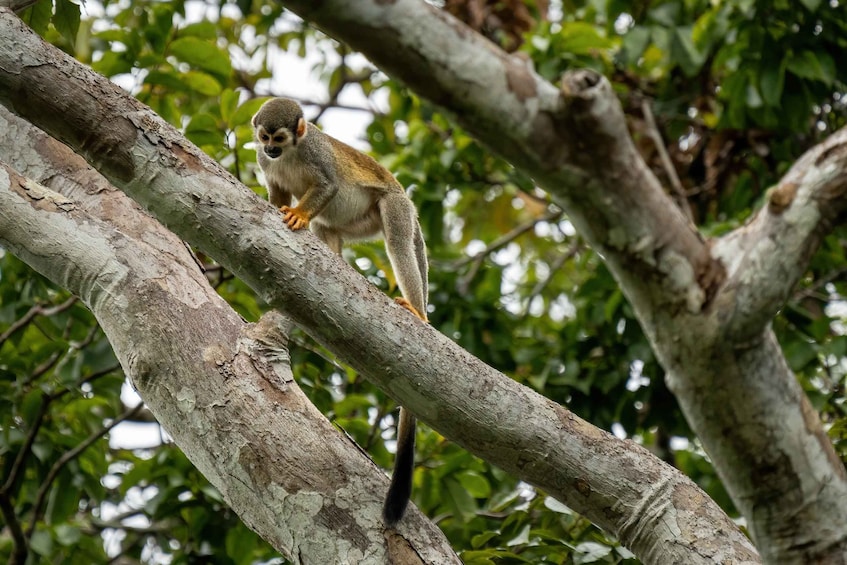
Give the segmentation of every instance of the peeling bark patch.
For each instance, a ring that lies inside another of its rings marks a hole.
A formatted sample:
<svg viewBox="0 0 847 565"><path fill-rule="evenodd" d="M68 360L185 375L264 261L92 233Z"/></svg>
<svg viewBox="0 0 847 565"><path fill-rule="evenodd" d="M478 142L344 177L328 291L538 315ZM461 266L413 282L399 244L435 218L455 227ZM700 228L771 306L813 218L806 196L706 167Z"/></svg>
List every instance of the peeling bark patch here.
<svg viewBox="0 0 847 565"><path fill-rule="evenodd" d="M790 206L796 195L799 186L795 183L788 182L781 184L771 191L769 199L768 209L772 214L777 215L781 214L784 210Z"/></svg>
<svg viewBox="0 0 847 565"><path fill-rule="evenodd" d="M223 344L214 344L202 350L202 356L204 363L208 366L215 367L224 378L232 377L231 370L231 363L233 359L232 350Z"/></svg>
<svg viewBox="0 0 847 565"><path fill-rule="evenodd" d="M80 149L82 154L93 164L107 175L125 181L134 177L134 168L129 150L135 144L136 130L125 117L115 115L110 109L121 105L114 102L114 96L123 96L122 91L110 92L97 89L99 85L92 85L90 92L80 92L72 96L57 99L48 96L33 85L69 80L61 70L49 65L33 67L26 67L22 69L18 86L12 90L11 97L15 112L45 131L51 132L52 136ZM65 54L55 55L64 58Z"/></svg>
<svg viewBox="0 0 847 565"><path fill-rule="evenodd" d="M816 167L820 167L822 163L833 158L838 159L842 153L847 153L847 144L843 143L838 143L826 148L815 160L814 164Z"/></svg>
<svg viewBox="0 0 847 565"><path fill-rule="evenodd" d="M692 485L688 485L683 483L676 486L673 490L672 496L674 508L685 509L693 511L702 506L707 500L704 494L698 489Z"/></svg>
<svg viewBox="0 0 847 565"><path fill-rule="evenodd" d="M422 565L425 563L407 539L392 529L386 534L386 538L388 550L387 551L389 562L394 565Z"/></svg>
<svg viewBox="0 0 847 565"><path fill-rule="evenodd" d="M315 517L315 521L331 531L340 533L341 537L351 542L354 547L360 550L364 553L369 548L370 542L366 531L362 529L351 515L349 511L342 509L334 504L325 502Z"/></svg>
<svg viewBox="0 0 847 565"><path fill-rule="evenodd" d="M12 175L10 181L10 187L12 191L27 199L33 208L50 212L69 212L75 210L76 206L74 202L57 193L51 191L29 179L16 175Z"/></svg>
<svg viewBox="0 0 847 565"><path fill-rule="evenodd" d="M505 61L506 71L507 87L521 102L525 102L526 100L537 96L537 88L532 73L528 70L526 66L513 60L509 60Z"/></svg>
<svg viewBox="0 0 847 565"><path fill-rule="evenodd" d="M197 173L205 171L204 165L198 157L194 154L185 150L184 148L178 145L174 145L172 148L173 152L186 167L190 171Z"/></svg>

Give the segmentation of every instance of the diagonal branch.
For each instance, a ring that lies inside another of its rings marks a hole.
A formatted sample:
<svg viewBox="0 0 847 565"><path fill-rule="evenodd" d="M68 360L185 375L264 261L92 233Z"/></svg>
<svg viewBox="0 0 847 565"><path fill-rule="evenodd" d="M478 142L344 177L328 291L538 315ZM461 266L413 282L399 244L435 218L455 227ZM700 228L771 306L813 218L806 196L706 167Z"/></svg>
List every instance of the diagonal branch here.
<svg viewBox="0 0 847 565"><path fill-rule="evenodd" d="M144 205L181 236L221 262L335 353L436 429L478 455L544 489L619 537L648 561L660 554L688 563L713 563L717 557L755 562L755 552L726 515L689 480L635 444L620 441L481 362L389 300L308 233L290 233L274 209L236 181L154 113L108 81L44 43L0 9L0 33L16 40L0 45L0 84L10 93L4 104L69 143L115 183ZM138 386L166 404L150 376L162 372L159 359L148 359L126 368ZM45 193L15 179L8 205L18 202L7 221L30 214L33 198ZM221 474L208 454L194 452L194 462L220 484L232 486L234 476ZM268 430L253 431L256 422L265 421L254 413L242 434L251 434L249 445L266 447ZM119 356L127 354L127 336L118 331L107 332ZM102 292L87 281L79 296L95 303ZM189 338L173 321L164 319L158 331ZM68 96L54 96L31 86L61 84ZM44 264L38 253L19 241L18 247L33 263ZM124 279L107 272L92 283L116 285ZM261 493L269 487L266 477L254 485ZM115 245L122 260L136 261ZM205 389L191 392L211 402ZM259 460L242 452L248 463L259 465ZM89 229L62 225L66 231ZM175 425L181 414L170 413ZM269 402L262 394L255 401Z"/></svg>
<svg viewBox="0 0 847 565"><path fill-rule="evenodd" d="M766 204L746 226L730 233L715 244L715 254L721 257L728 270L728 279L721 301L731 315L726 327L735 340L746 341L759 334L783 305L806 270L813 255L823 240L844 217L847 207L847 126L808 151L796 162L776 186L770 189Z"/></svg>
<svg viewBox="0 0 847 565"><path fill-rule="evenodd" d="M716 244L717 254L673 204L633 147L620 106L608 81L587 70L565 74L558 92L523 65L429 3L418 0L328 0L321 2L285 0L284 4L305 19L364 54L384 71L450 112L469 132L531 176L555 198L583 237L603 257L631 304L693 429L697 432L766 558L773 562L808 562L847 551L847 505L832 503L847 499L847 475L817 417L791 371L767 323L787 295L786 287L759 288L768 280L755 274L762 267L767 275L793 285L820 237L832 228L820 208L801 205L785 214L781 229L793 231L810 221L821 231L812 238L799 237L802 249L787 249L786 257L767 259L783 251L768 240L776 234L763 231L758 238L758 258L745 254L743 230ZM845 177L840 148L824 148L817 158L827 163L826 177ZM774 193L777 208L794 199L790 184ZM802 256L799 266L786 264ZM727 270L738 277L728 282Z"/></svg>
<svg viewBox="0 0 847 565"><path fill-rule="evenodd" d="M114 226L83 212L78 204L15 173L0 162L0 243L49 277L81 296L97 317L135 388L185 453L250 527L286 555L313 556L317 562L326 558L326 548L339 543L379 556L418 551L432 563L458 562L442 533L412 508L404 520L407 544L397 547L389 546L378 518L387 477L351 442L331 426L291 380L286 351L278 349L283 325L277 312L268 313L258 324L248 325L209 287L178 240L128 202L122 192L93 190L85 204L111 217ZM61 144L40 138L33 145L52 161L62 154ZM46 481L39 492L35 509L40 513L48 488ZM71 162L60 169L63 174L79 165ZM62 463L79 452L78 448L62 459ZM54 479L59 464L50 472Z"/></svg>

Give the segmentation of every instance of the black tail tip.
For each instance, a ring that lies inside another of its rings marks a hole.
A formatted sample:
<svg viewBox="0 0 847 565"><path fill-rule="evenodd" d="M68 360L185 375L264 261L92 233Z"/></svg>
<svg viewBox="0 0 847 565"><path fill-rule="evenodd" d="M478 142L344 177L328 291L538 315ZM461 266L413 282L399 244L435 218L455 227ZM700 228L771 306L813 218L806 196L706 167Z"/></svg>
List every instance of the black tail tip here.
<svg viewBox="0 0 847 565"><path fill-rule="evenodd" d="M394 499L388 498L385 502L382 514L385 524L389 527L395 526L402 518L405 512L408 502L408 498L402 499Z"/></svg>

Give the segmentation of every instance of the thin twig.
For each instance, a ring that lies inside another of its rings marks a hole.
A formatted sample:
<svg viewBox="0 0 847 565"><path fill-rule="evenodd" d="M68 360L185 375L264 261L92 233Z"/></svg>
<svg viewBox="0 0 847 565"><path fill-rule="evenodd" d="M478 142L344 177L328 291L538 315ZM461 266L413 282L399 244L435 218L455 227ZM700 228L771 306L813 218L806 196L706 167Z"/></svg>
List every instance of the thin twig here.
<svg viewBox="0 0 847 565"><path fill-rule="evenodd" d="M531 291L526 299L527 311L534 298L542 293L546 287L550 284L554 275L566 262L574 257L583 247L582 241L577 240L566 252L557 257L550 266L550 271L547 277L536 284Z"/></svg>
<svg viewBox="0 0 847 565"><path fill-rule="evenodd" d="M23 468L36 436L42 424L52 398L48 395L43 395L41 401L41 405L22 446L19 450L5 483L0 488L0 496L6 496L13 488Z"/></svg>
<svg viewBox="0 0 847 565"><path fill-rule="evenodd" d="M7 328L7 330L0 335L0 346L16 332L26 326L34 320L37 316L41 315L47 317L63 312L69 308L79 300L76 296L72 296L61 304L53 306L46 307L42 304L37 304L31 307L26 314Z"/></svg>
<svg viewBox="0 0 847 565"><path fill-rule="evenodd" d="M481 267L485 258L491 253L507 245L525 233L533 229L539 222L552 221L558 218L563 214L562 210L554 206L550 206L546 213L540 217L531 220L511 230L488 244L485 249L471 256L456 261L452 263L451 268L458 269L470 264L472 265L470 269L460 280L457 285L458 291L462 294L467 294L471 281L475 278Z"/></svg>
<svg viewBox="0 0 847 565"><path fill-rule="evenodd" d="M480 260L491 253L507 245L525 233L533 229L538 223L554 221L564 214L560 208L551 206L545 214L520 225L492 241L481 251L473 255L452 262L450 267L456 269L463 267L473 262Z"/></svg>
<svg viewBox="0 0 847 565"><path fill-rule="evenodd" d="M641 106L643 115L650 135L672 187L673 193L678 206L686 216L689 221L693 223L693 214L687 199L685 190L671 159L656 123L650 104L649 100L643 100Z"/></svg>
<svg viewBox="0 0 847 565"><path fill-rule="evenodd" d="M64 453L53 465L38 490L32 510L32 518L26 534L29 539L34 532L37 523L41 516L48 492L62 468L102 437L108 433L120 423L133 417L140 411L144 404L141 401L138 405L126 411L108 425L95 432L74 448Z"/></svg>
<svg viewBox="0 0 847 565"><path fill-rule="evenodd" d="M17 516L10 497L5 492L0 492L0 512L11 535L13 543L13 550L8 561L9 565L21 565L25 563L28 552L28 547L27 540Z"/></svg>
<svg viewBox="0 0 847 565"><path fill-rule="evenodd" d="M797 302L805 298L814 296L819 290L847 273L847 267L843 267L830 272L825 276L817 280L807 288L799 290L792 298L792 302ZM828 298L828 296L822 298Z"/></svg>

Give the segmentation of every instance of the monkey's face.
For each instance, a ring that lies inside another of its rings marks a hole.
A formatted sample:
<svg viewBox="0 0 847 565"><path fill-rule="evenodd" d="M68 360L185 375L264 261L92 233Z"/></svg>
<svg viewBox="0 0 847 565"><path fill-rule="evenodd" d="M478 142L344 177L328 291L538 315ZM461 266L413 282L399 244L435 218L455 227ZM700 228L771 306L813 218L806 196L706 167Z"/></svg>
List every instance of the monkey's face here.
<svg viewBox="0 0 847 565"><path fill-rule="evenodd" d="M266 156L271 159L275 159L280 157L285 149L294 145L294 134L285 128L279 128L273 131L269 131L261 124L256 127L255 133L256 141L259 145Z"/></svg>

